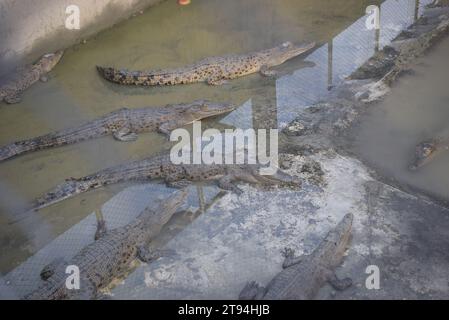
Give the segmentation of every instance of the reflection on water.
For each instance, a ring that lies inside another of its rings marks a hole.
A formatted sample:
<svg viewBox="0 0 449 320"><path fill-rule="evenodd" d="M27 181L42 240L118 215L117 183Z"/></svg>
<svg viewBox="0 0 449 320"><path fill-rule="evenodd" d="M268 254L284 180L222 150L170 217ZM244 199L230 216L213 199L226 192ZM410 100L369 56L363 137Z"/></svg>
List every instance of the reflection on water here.
<svg viewBox="0 0 449 320"><path fill-rule="evenodd" d="M68 261L80 250L94 241L94 236L96 229L96 216L93 212L57 237L22 264L6 275L6 281L10 281L12 285L8 288L13 289L12 293L20 297L28 293L40 285L39 271L52 260L62 258ZM107 228L111 230L128 224L147 208L154 208L160 202L172 195L176 190L165 188L161 185L146 184L127 188L113 197L100 208L106 223ZM201 209L205 210L224 194L215 187L192 186L187 189L188 193L185 203L180 206L177 212L163 229L160 235L151 241L151 245L157 248L169 241L184 226L192 221ZM6 294L1 290L0 294Z"/></svg>
<svg viewBox="0 0 449 320"><path fill-rule="evenodd" d="M400 32L412 24L422 13L423 7L433 2L429 0L386 0L380 6L380 30L366 28L367 16L363 16L305 58L314 63L314 67L297 70L291 75L282 77L276 81L276 89L278 116L278 126L283 127L294 118L298 110L325 99L330 89L352 73L366 61L378 50L389 44Z"/></svg>
<svg viewBox="0 0 449 320"><path fill-rule="evenodd" d="M165 2L142 15L100 34L83 45L77 46L67 51L61 63L55 68L50 83L36 84L26 92L22 103L12 106L1 106L0 129L0 145L79 124L125 106L130 108L206 99L233 102L243 107L222 119L220 125L217 120L207 121L206 126L253 128L261 128L283 126L304 107L326 96L329 90L369 58L379 46L385 45L402 29L412 23L424 5L432 1L398 0L377 1L343 0L334 1L322 0L248 0L244 1L196 0L189 6L179 6L173 1ZM28 202L68 177L85 175L129 160L142 158L161 151L167 144L166 138L155 133L141 134L137 142L119 143L108 137L60 148L33 153L0 164L1 188L10 192L0 192L0 245L3 253L0 263L0 272L8 270L93 211L124 187L115 186L82 195L35 213L29 213L28 218L11 227L10 222L16 220L16 213ZM277 79L261 77L257 74L234 80L223 86L209 86L202 84L155 88L123 87L108 82L100 78L95 69L96 64L137 69L176 67L191 63L205 57L234 53L242 53L269 48L287 40L297 43L316 42L321 45L303 58L294 59L277 68L279 75ZM381 28L378 32L365 29L366 6L380 4Z"/></svg>
<svg viewBox="0 0 449 320"><path fill-rule="evenodd" d="M447 58L449 54L449 40L445 40L428 56L422 59L422 64L416 68L416 75L402 77L390 96L364 118L359 128L354 133L354 150L388 177L392 177L401 183L405 183L426 191L441 198L449 199L449 152L442 153L430 163L415 172L410 172L407 167L412 160L415 145L419 142L436 136L441 132L448 128L449 110L449 94L447 85L449 80L449 66Z"/></svg>

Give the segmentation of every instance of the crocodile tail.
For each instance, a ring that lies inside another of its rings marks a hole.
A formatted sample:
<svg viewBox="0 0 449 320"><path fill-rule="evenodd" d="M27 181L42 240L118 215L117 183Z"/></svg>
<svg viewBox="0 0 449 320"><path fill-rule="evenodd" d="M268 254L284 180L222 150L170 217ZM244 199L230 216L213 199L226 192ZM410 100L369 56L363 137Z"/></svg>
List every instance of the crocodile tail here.
<svg viewBox="0 0 449 320"><path fill-rule="evenodd" d="M0 162L20 155L29 152L48 148L66 143L58 143L55 138L51 135L39 137L31 139L15 142L0 148Z"/></svg>
<svg viewBox="0 0 449 320"><path fill-rule="evenodd" d="M15 142L0 148L0 161L3 161L19 155L29 151L33 149L32 146L26 143L20 142Z"/></svg>
<svg viewBox="0 0 449 320"><path fill-rule="evenodd" d="M102 136L109 132L108 126L109 122L114 121L116 113L114 113L95 121L89 122L81 126L51 133L41 136L26 140L15 142L0 148L0 161L8 159L22 154L28 152L46 149L70 144Z"/></svg>
<svg viewBox="0 0 449 320"><path fill-rule="evenodd" d="M147 236L151 237L158 234L173 216L174 214L185 201L188 193L187 189L183 189L177 191L160 203L156 209L152 206L148 207L140 214L138 218L140 221L139 228L145 232Z"/></svg>
<svg viewBox="0 0 449 320"><path fill-rule="evenodd" d="M118 83L117 77L118 73L117 73L116 69L112 68L113 67L108 67L96 66L97 69L101 76L107 80L112 82L116 82Z"/></svg>

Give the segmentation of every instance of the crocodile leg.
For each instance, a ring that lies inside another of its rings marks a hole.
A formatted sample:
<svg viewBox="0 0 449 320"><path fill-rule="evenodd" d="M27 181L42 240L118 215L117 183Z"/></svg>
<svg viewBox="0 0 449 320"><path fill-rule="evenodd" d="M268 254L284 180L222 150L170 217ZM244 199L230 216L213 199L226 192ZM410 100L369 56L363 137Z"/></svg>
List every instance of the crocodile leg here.
<svg viewBox="0 0 449 320"><path fill-rule="evenodd" d="M278 171L273 175L257 175L253 176L259 181L257 182L262 183L266 185L272 185L276 184L283 185L288 185L298 187L302 186L301 185L301 181L296 177L285 173L280 170L276 170Z"/></svg>
<svg viewBox="0 0 449 320"><path fill-rule="evenodd" d="M285 269L292 266L300 263L303 259L303 257L295 257L295 252L293 249L289 248L284 248L281 252L283 256L285 259L282 266Z"/></svg>
<svg viewBox="0 0 449 320"><path fill-rule="evenodd" d="M137 249L137 258L143 262L145 262L147 263L157 259L158 257L159 259L159 254L155 252L149 250L147 247L143 246L139 246Z"/></svg>
<svg viewBox="0 0 449 320"><path fill-rule="evenodd" d="M130 129L127 127L123 127L118 130L114 132L113 131L113 136L116 140L124 142L136 141L138 137L138 135Z"/></svg>
<svg viewBox="0 0 449 320"><path fill-rule="evenodd" d="M191 181L183 179L184 180L174 181L167 181L166 184L169 187L178 189L182 189L191 185L192 183Z"/></svg>
<svg viewBox="0 0 449 320"><path fill-rule="evenodd" d="M20 103L22 99L21 100L20 94L16 93L12 94L11 94L4 97L4 101L9 104L13 104Z"/></svg>
<svg viewBox="0 0 449 320"><path fill-rule="evenodd" d="M333 274L329 277L328 281L335 290L342 291L348 288L352 285L352 279L350 278L339 279L335 273L331 273Z"/></svg>
<svg viewBox="0 0 449 320"><path fill-rule="evenodd" d="M199 185L197 187L198 199L200 212L203 213L205 212L205 200L204 196L203 187Z"/></svg>
<svg viewBox="0 0 449 320"><path fill-rule="evenodd" d="M185 122L182 120L179 121L175 120L170 120L160 125L158 129L159 132L165 134L169 136L172 130L176 129L185 125Z"/></svg>
<svg viewBox="0 0 449 320"><path fill-rule="evenodd" d="M225 190L227 190L235 192L237 194L241 194L244 192L232 182L236 180L236 177L233 175L226 175L219 179L218 183L219 187Z"/></svg>
<svg viewBox="0 0 449 320"><path fill-rule="evenodd" d="M270 69L265 65L260 68L260 73L264 76L268 77L272 77L276 75L278 73L274 70Z"/></svg>
<svg viewBox="0 0 449 320"><path fill-rule="evenodd" d="M46 281L56 272L57 268L58 268L66 264L65 258L59 257L53 260L42 269L40 273L40 278L45 281Z"/></svg>
<svg viewBox="0 0 449 320"><path fill-rule="evenodd" d="M95 212L97 220L97 227L94 239L97 240L104 236L107 232L106 222L105 221L102 214L101 210L99 210Z"/></svg>
<svg viewBox="0 0 449 320"><path fill-rule="evenodd" d="M49 81L49 77L46 75L42 75L39 80L44 83L48 82Z"/></svg>
<svg viewBox="0 0 449 320"><path fill-rule="evenodd" d="M168 187L176 188L178 189L182 189L192 184L192 181L190 181L186 179L181 178L176 174L170 174L165 177L165 182Z"/></svg>
<svg viewBox="0 0 449 320"><path fill-rule="evenodd" d="M266 290L266 288L261 286L256 282L254 281L250 281L252 282L248 282L239 295L239 300L257 300L262 299L265 294Z"/></svg>
<svg viewBox="0 0 449 320"><path fill-rule="evenodd" d="M148 249L148 246L139 246L137 249L137 257L140 261L148 263L157 259L163 256L174 255L176 251L170 249L164 250L152 250Z"/></svg>
<svg viewBox="0 0 449 320"><path fill-rule="evenodd" d="M235 179L252 184L258 184L259 182L259 181L251 172L243 171L245 170L241 170L237 173L239 174L234 175Z"/></svg>
<svg viewBox="0 0 449 320"><path fill-rule="evenodd" d="M235 181L241 181L246 182L252 184L257 184L261 183L268 184L274 184L282 182L294 182L297 184L301 183L294 178L288 175L284 174L280 176L279 175L273 176L264 176L256 174L244 170L236 169L234 170L230 170L227 175L223 176L219 181L219 185L222 189L234 191L238 194L242 193L242 190L232 183Z"/></svg>
<svg viewBox="0 0 449 320"><path fill-rule="evenodd" d="M235 180L237 180L257 185L258 184L276 184L278 181L267 178L264 176L259 175L255 175L252 173L247 171L241 170L239 170L237 174L234 174Z"/></svg>

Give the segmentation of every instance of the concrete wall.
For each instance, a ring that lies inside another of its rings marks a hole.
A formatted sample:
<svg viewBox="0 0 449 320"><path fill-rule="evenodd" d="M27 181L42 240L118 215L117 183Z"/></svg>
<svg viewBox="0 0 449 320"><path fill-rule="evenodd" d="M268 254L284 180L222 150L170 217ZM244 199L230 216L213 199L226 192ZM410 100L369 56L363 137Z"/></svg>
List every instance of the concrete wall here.
<svg viewBox="0 0 449 320"><path fill-rule="evenodd" d="M67 47L110 26L151 5L158 3L164 0L0 0L0 75L23 63L32 61L42 54ZM80 10L80 30L69 30L64 26L68 15L65 9L70 5L77 5Z"/></svg>

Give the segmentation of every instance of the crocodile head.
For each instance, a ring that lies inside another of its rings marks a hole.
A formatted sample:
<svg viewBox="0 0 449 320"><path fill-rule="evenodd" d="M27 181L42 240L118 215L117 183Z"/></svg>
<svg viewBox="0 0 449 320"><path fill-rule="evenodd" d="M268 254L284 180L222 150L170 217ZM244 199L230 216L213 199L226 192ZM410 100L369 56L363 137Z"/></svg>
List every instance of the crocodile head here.
<svg viewBox="0 0 449 320"><path fill-rule="evenodd" d="M259 182L259 183L267 185L277 185L294 187L298 188L301 187L302 183L300 179L294 176L292 176L278 169L274 174L270 175L263 175L259 174L259 167L258 169L254 168L252 173L254 178Z"/></svg>
<svg viewBox="0 0 449 320"><path fill-rule="evenodd" d="M409 166L409 170L414 171L415 171L426 164L435 156L437 149L437 143L434 141L426 141L417 145L415 149L414 158L412 162Z"/></svg>
<svg viewBox="0 0 449 320"><path fill-rule="evenodd" d="M45 54L39 61L36 65L39 65L44 72L50 72L56 65L59 62L63 55L64 51L61 50L54 53Z"/></svg>
<svg viewBox="0 0 449 320"><path fill-rule="evenodd" d="M310 50L316 46L315 42L308 44L304 46L299 46L295 45L290 42L286 42L274 48L273 48L266 51L267 58L266 65L268 67L276 66L281 64L288 60L293 58L301 54Z"/></svg>
<svg viewBox="0 0 449 320"><path fill-rule="evenodd" d="M236 105L231 104L227 103L216 103L208 101L203 100L199 100L189 104L184 104L180 105L179 115L180 114L184 113L184 115L188 115L189 119L193 121L201 119L219 115L230 112L236 109Z"/></svg>
<svg viewBox="0 0 449 320"><path fill-rule="evenodd" d="M325 240L322 244L325 249L324 255L330 258L329 262L335 265L339 264L348 246L351 236L351 234L353 219L354 218L352 213L347 213L335 228L329 232Z"/></svg>
<svg viewBox="0 0 449 320"><path fill-rule="evenodd" d="M46 207L52 205L86 191L90 188L89 184L85 183L74 178L70 178L63 183L59 185L54 189L36 200L33 205L35 210L41 209Z"/></svg>

